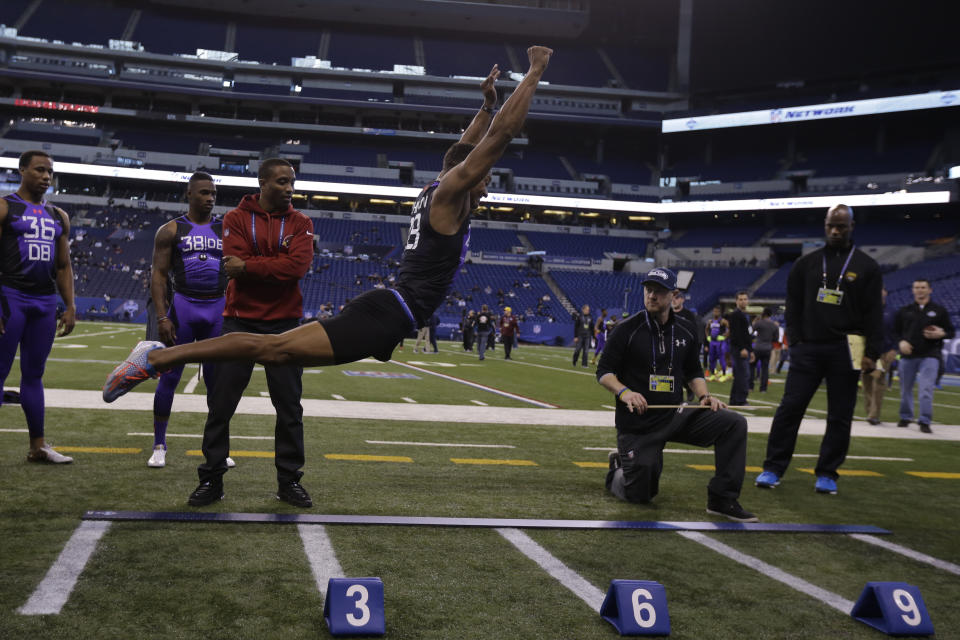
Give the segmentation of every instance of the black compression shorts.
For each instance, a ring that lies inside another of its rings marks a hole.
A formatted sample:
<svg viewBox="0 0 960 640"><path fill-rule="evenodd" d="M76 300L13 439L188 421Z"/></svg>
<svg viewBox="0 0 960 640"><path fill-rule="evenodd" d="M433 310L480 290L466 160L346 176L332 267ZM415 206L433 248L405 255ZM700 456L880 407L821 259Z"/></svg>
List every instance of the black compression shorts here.
<svg viewBox="0 0 960 640"><path fill-rule="evenodd" d="M334 317L320 321L326 331L333 350L336 365L357 361L371 356L383 362L390 360L393 350L404 338L411 337L415 325L409 310L395 291L390 289L375 289L362 294L346 305L341 313Z"/></svg>

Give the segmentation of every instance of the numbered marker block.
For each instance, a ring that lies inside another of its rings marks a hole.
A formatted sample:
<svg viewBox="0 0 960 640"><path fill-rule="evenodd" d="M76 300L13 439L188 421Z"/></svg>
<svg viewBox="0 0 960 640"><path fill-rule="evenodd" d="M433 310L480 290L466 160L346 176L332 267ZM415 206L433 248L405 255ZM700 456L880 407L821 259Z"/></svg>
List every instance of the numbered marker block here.
<svg viewBox="0 0 960 640"><path fill-rule="evenodd" d="M668 636L671 630L665 588L660 583L652 581L620 580L612 580L600 611L601 617L611 623L622 636Z"/></svg>
<svg viewBox="0 0 960 640"><path fill-rule="evenodd" d="M380 578L374 577L364 578L331 578L328 583L324 607L324 617L332 636L360 636L383 635L385 631L384 598L383 584Z"/></svg>
<svg viewBox="0 0 960 640"><path fill-rule="evenodd" d="M916 586L900 582L868 582L851 612L852 617L889 635L896 636L924 636L934 634L934 628L919 590Z"/></svg>

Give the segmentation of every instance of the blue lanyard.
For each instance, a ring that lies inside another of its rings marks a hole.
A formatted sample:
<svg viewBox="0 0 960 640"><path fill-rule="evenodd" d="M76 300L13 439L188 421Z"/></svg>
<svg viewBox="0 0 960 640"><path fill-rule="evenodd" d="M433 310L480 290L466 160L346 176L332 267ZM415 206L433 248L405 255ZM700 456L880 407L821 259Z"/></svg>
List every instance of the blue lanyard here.
<svg viewBox="0 0 960 640"><path fill-rule="evenodd" d="M656 360L657 350L652 329L650 333L651 338L652 373L657 375L657 369ZM670 351L670 357L668 367L668 375L672 375L672 371L674 352L674 338L675 324L671 326ZM664 336L662 331L657 324L658 331L660 338L660 353L664 354L666 350L663 340ZM644 312L648 325L651 329L655 324L645 309Z"/></svg>
<svg viewBox="0 0 960 640"><path fill-rule="evenodd" d="M835 288L839 290L843 277L848 267L856 247L855 243L851 248L851 249L846 259L838 276L837 283ZM826 250L823 251L822 258L822 284L823 288L827 288L827 273Z"/></svg>
<svg viewBox="0 0 960 640"><path fill-rule="evenodd" d="M257 243L256 234L256 222L255 224L256 217L255 213L251 212L251 232L253 248L254 252L259 256L262 255ZM283 244L285 222L286 218L285 217L281 219L281 223L279 235L278 248Z"/></svg>

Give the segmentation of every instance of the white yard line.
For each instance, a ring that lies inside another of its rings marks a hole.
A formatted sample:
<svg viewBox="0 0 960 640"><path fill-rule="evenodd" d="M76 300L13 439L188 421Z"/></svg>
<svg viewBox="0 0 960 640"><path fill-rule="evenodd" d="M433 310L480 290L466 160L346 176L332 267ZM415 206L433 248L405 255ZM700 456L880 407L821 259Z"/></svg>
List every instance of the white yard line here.
<svg viewBox="0 0 960 640"><path fill-rule="evenodd" d="M678 531L679 535L703 545L724 556L756 571L770 578L812 597L848 616L853 608L854 603L837 594L830 592L754 557L743 553L702 533L689 531Z"/></svg>
<svg viewBox="0 0 960 640"><path fill-rule="evenodd" d="M395 364L444 379L489 392L498 395L530 404L540 407L546 408L557 409L555 405L522 396L470 381L433 371L409 364L397 361L390 361Z"/></svg>
<svg viewBox="0 0 960 640"><path fill-rule="evenodd" d="M479 406L489 406L488 403L483 402L479 400L474 399L470 402Z"/></svg>
<svg viewBox="0 0 960 640"><path fill-rule="evenodd" d="M83 521L77 528L48 572L25 604L17 610L20 614L29 615L59 614L66 603L79 577L101 538L111 526L110 521Z"/></svg>
<svg viewBox="0 0 960 640"><path fill-rule="evenodd" d="M401 399L405 402L412 404L417 404L417 401L411 398L407 397L402 397Z"/></svg>
<svg viewBox="0 0 960 640"><path fill-rule="evenodd" d="M496 528L497 532L512 544L522 553L533 561L575 595L585 602L590 608L599 613L605 596L603 592L567 566L523 532L514 528Z"/></svg>
<svg viewBox="0 0 960 640"><path fill-rule="evenodd" d="M573 373L579 375L583 375L595 377L595 373L568 368L556 367L528 362L521 360L510 359L510 362L514 364L534 367L569 373ZM470 352L460 352L445 350L444 351L450 354L476 357L476 355ZM578 369L583 368L578 366Z"/></svg>
<svg viewBox="0 0 960 640"><path fill-rule="evenodd" d="M331 394L331 397L335 399L336 400L345 400L345 397L339 394Z"/></svg>
<svg viewBox="0 0 960 640"><path fill-rule="evenodd" d="M412 442L414 441L391 441L365 440L366 443L371 444L399 445L416 446L446 447L463 448L507 448L511 449L516 448L514 445L488 444L454 443Z"/></svg>
<svg viewBox="0 0 960 640"><path fill-rule="evenodd" d="M329 580L331 578L343 577L343 571L325 529L323 525L315 525L299 524L298 529L320 596L325 597Z"/></svg>
<svg viewBox="0 0 960 640"><path fill-rule="evenodd" d="M198 369L197 373L188 381L184 388L183 393L193 393L198 385L200 381L200 370Z"/></svg>
<svg viewBox="0 0 960 640"><path fill-rule="evenodd" d="M122 333L136 332L143 331L143 325L137 325L139 326L120 328L111 330L88 333L78 333L56 338L58 340L67 340L75 338L85 338L97 336L121 334Z"/></svg>
<svg viewBox="0 0 960 640"><path fill-rule="evenodd" d="M956 564L936 558L890 542L872 535L862 534L847 534L853 538L882 548L902 555L956 575L960 576L960 567Z"/></svg>

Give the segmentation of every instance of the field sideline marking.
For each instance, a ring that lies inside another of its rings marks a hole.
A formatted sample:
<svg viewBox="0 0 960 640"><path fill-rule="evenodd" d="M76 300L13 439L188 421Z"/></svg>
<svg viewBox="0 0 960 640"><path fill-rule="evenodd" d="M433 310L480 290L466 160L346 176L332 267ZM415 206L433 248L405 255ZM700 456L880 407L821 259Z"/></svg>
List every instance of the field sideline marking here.
<svg viewBox="0 0 960 640"><path fill-rule="evenodd" d="M231 434L230 439L264 440L274 441L276 436L251 436L235 435ZM202 438L204 434L183 434L171 433L167 432L166 437L193 438ZM126 436L137 436L154 437L154 433L144 432L129 432Z"/></svg>
<svg viewBox="0 0 960 640"><path fill-rule="evenodd" d="M106 335L113 335L137 331L142 331L143 327L138 325L133 327L126 328L119 328L111 330L88 333L79 333L67 336L58 337L57 340L66 340L76 338L83 338Z"/></svg>
<svg viewBox="0 0 960 640"><path fill-rule="evenodd" d="M882 540L874 536L865 534L848 534L853 538L888 550L943 570L956 575L960 575L960 566L899 545Z"/></svg>
<svg viewBox="0 0 960 640"><path fill-rule="evenodd" d="M200 370L198 369L196 374L188 381L183 390L183 393L193 393L198 385L200 381Z"/></svg>
<svg viewBox="0 0 960 640"><path fill-rule="evenodd" d="M407 441L391 441L365 440L366 443L371 444L402 445L423 446L468 448L517 448L513 445L491 444L448 443L419 442ZM23 432L28 431L24 428ZM274 439L271 435L270 439Z"/></svg>
<svg viewBox="0 0 960 640"><path fill-rule="evenodd" d="M393 364L413 369L420 372L449 380L486 391L512 399L528 403L540 407L553 409L560 408L555 405L522 396L477 383L412 365L402 362L392 360Z"/></svg>
<svg viewBox="0 0 960 640"><path fill-rule="evenodd" d="M886 461L913 462L913 458L875 456L863 456L847 455L846 460L854 459L861 460ZM714 455L713 449L678 449L666 448L662 451L666 453L675 453L705 455ZM601 451L615 451L617 447L583 447L584 450ZM793 457L808 458L817 458L820 454L794 454Z"/></svg>
<svg viewBox="0 0 960 640"><path fill-rule="evenodd" d="M750 568L770 578L808 595L847 615L851 613L854 603L837 594L830 592L754 557L743 553L702 533L690 531L679 531L678 535L701 544L726 557Z"/></svg>
<svg viewBox="0 0 960 640"><path fill-rule="evenodd" d="M516 548L588 605L595 611L599 612L605 596L603 592L567 566L523 532L514 528L496 528L496 531Z"/></svg>
<svg viewBox="0 0 960 640"><path fill-rule="evenodd" d="M510 362L516 364L542 368L551 370L595 377L594 373L587 372L539 364L519 360L515 360L511 358ZM460 353L456 351L442 350L445 352L457 355L470 355L472 352L464 352Z"/></svg>
<svg viewBox="0 0 960 640"><path fill-rule="evenodd" d="M328 582L330 578L343 577L343 570L338 560L324 526L300 524L298 529L310 567L316 583L317 588L322 598L326 596Z"/></svg>
<svg viewBox="0 0 960 640"><path fill-rule="evenodd" d="M83 521L75 530L57 559L24 605L17 610L20 614L29 615L58 614L66 603L80 575L94 551L99 540L110 527L111 521Z"/></svg>

